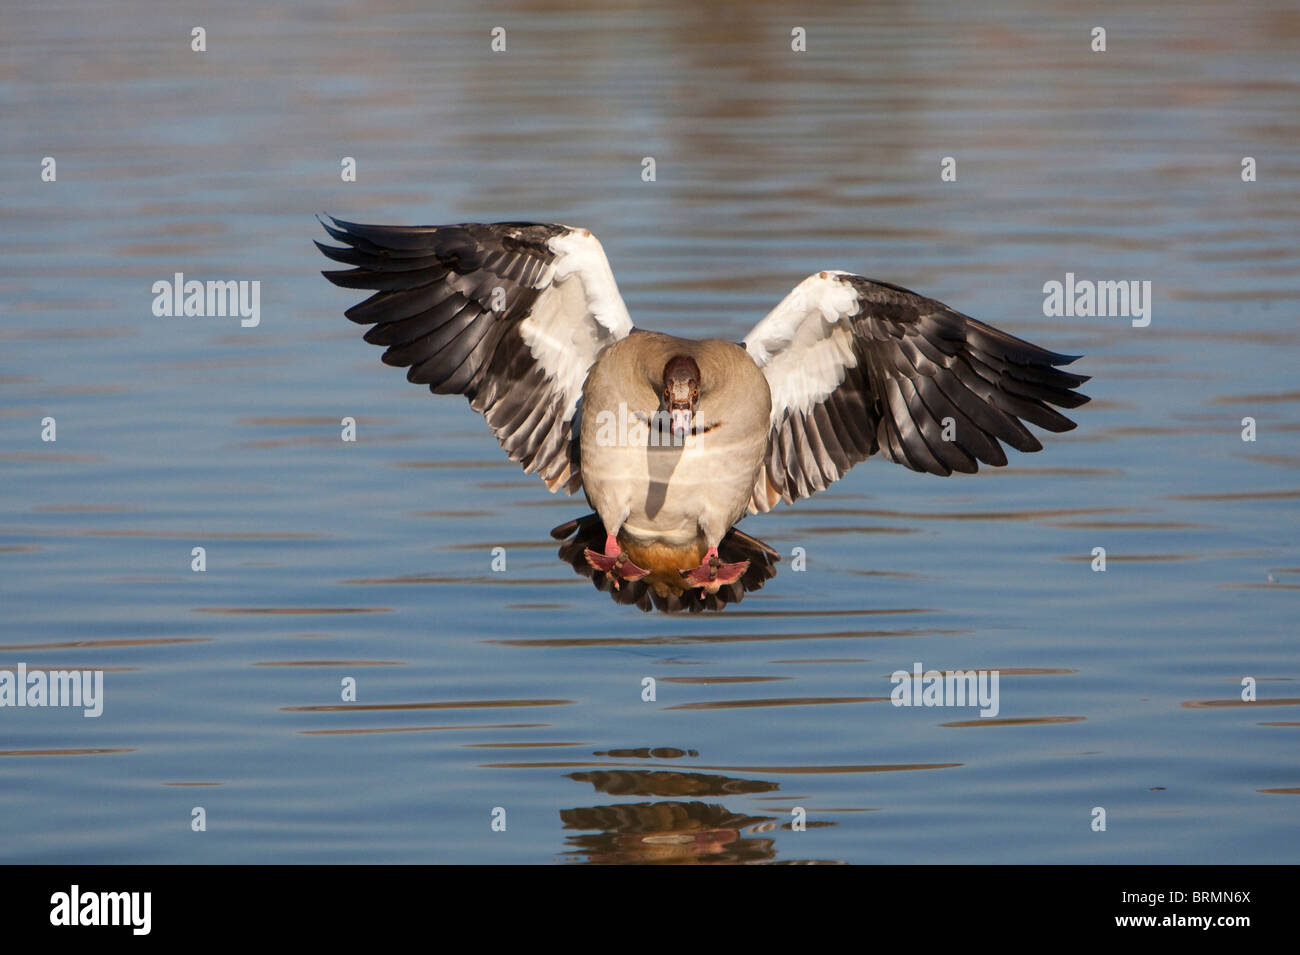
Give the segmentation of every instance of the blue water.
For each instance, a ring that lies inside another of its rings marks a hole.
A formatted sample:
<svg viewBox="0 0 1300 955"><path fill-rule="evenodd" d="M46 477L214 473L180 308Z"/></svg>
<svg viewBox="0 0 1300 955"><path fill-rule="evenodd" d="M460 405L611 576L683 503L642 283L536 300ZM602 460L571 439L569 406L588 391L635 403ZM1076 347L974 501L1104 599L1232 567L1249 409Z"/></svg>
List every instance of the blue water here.
<svg viewBox="0 0 1300 955"><path fill-rule="evenodd" d="M30 862L1295 862L1300 854L1298 594L1300 209L1298 17L1286 2L1159 4L884 4L836 15L759 2L732 7L583 5L556 15L525 5L382 3L181 5L11 2L3 10L0 209L0 667L105 670L105 711L0 707L0 860ZM743 523L784 555L777 578L722 615L667 617L616 605L558 559L548 529L588 509L517 470L464 402L406 384L341 314L360 297L323 281L316 212L362 221L416 223L525 218L587 226L601 238L635 322L677 334L738 338L807 273L839 267L910 287L1052 349L1079 354L1093 402L1073 414L1080 427L1002 469L941 480L871 459L826 493ZM890 706L890 672L924 668L1000 670L1000 713ZM1152 281L1152 320L1044 317L1042 285L1066 277ZM151 285L173 277L261 281L261 320L154 317ZM491 27L507 29L507 53L489 52ZM1108 27L1107 52L1088 49L1094 25ZM940 182L941 157L957 158L957 181ZM1238 703L1243 677L1258 681L1254 704ZM357 159L358 182L340 181L342 157ZM1258 181L1241 182L1241 157L1257 159ZM807 53L789 50L794 26L807 29ZM207 53L189 50L196 25L207 28ZM357 442L340 441L342 417L356 418ZM57 182L40 181L43 156L56 158ZM206 547L207 571L190 571L195 546ZM57 442L40 440L44 417L56 418Z"/></svg>

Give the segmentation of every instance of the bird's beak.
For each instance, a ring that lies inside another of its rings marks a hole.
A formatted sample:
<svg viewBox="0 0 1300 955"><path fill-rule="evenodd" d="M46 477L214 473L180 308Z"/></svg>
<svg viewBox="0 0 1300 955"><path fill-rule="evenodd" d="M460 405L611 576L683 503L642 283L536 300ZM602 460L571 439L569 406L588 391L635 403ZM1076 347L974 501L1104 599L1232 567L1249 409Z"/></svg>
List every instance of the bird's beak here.
<svg viewBox="0 0 1300 955"><path fill-rule="evenodd" d="M670 423L672 434L675 439L683 440L691 434L693 413L690 407L679 407L675 406L670 409Z"/></svg>

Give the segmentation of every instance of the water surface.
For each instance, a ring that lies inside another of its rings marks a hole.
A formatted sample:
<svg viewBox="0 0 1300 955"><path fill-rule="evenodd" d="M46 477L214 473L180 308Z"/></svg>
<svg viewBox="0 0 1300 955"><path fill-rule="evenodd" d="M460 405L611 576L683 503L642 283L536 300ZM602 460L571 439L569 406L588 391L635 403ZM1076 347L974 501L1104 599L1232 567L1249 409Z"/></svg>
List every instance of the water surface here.
<svg viewBox="0 0 1300 955"><path fill-rule="evenodd" d="M0 859L29 862L1295 862L1300 844L1296 614L1299 587L1300 397L1294 373L1300 299L1299 16L1289 3L1130 5L888 3L793 14L782 5L469 4L370 3L181 5L12 2L4 10L0 351L0 666L103 669L106 710L0 709ZM615 605L557 559L548 529L587 510L510 464L465 402L408 385L341 315L358 297L320 279L318 211L362 221L414 223L525 218L587 226L602 239L635 322L676 334L739 337L807 273L837 267L908 286L1080 361L1093 402L1073 414L1080 427L1000 470L940 480L871 459L826 493L743 523L787 557L767 587L721 615L666 617ZM889 673L925 668L1001 670L1001 712L891 707ZM1044 317L1042 285L1066 275L1153 282L1153 321ZM151 287L173 276L261 281L261 322L153 316ZM1258 680L1258 702L1238 705L1245 676ZM507 29L507 53L489 52L491 27ZM56 157L58 182L40 182L41 157ZM1108 52L1088 49L1096 24L1108 27ZM941 157L958 159L957 182L940 182ZM193 26L207 28L207 53L189 50ZM1258 182L1241 182L1241 157L1257 159ZM340 181L342 157L357 159L358 182ZM789 50L794 26L807 29L807 53ZM358 441L340 441L342 417L356 418ZM40 441L43 417L57 419L57 442ZM207 572L190 571L194 546L206 547ZM207 810L207 832L191 831L193 807ZM1093 807L1107 809L1107 831L1092 832Z"/></svg>

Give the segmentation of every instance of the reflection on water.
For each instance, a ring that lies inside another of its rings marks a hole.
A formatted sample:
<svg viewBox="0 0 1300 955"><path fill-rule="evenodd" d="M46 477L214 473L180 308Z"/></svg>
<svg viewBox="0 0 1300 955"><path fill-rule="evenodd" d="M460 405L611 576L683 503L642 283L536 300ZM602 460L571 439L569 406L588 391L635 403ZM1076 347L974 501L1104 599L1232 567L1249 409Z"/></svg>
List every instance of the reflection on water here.
<svg viewBox="0 0 1300 955"><path fill-rule="evenodd" d="M329 712L342 711L413 710L523 707L569 705L575 702L571 700L540 700L511 700L437 701L404 703L324 705L298 706L289 706L280 708L287 712Z"/></svg>
<svg viewBox="0 0 1300 955"><path fill-rule="evenodd" d="M701 798L768 792L778 788L776 783L703 774L647 771L606 771L568 774L568 779L591 785L596 792L616 796L693 797L690 802L678 800L632 803L560 810L565 829L596 831L590 834L568 835L565 842L573 848L566 854L582 857L582 861L599 864L626 863L656 864L768 862L776 859L774 840L754 837L775 817L747 815L731 811L718 802L702 802Z"/></svg>
<svg viewBox="0 0 1300 955"><path fill-rule="evenodd" d="M299 732L306 735L344 735L441 731L474 731L483 730L543 728L552 725L547 723L507 723L503 724L458 724L435 726L385 727L377 728L352 728L301 730Z"/></svg>
<svg viewBox="0 0 1300 955"><path fill-rule="evenodd" d="M1052 716L1048 717L1001 718L984 718L947 722L940 724L945 727L960 727L964 728L977 727L1020 726L1042 724L1053 724L1082 722L1088 718L1081 716Z"/></svg>
<svg viewBox="0 0 1300 955"><path fill-rule="evenodd" d="M1291 862L1300 850L1294 760L1300 424L1294 369L1300 284L1300 168L1294 161L1300 19L1282 0L1125 6L1106 55L1092 54L1074 5L1003 0L991 5L880 2L854 11L800 9L809 51L791 52L789 5L757 0L734 13L686 3L500 7L510 52L490 55L477 6L376 0L319 17L307 3L222 5L222 39L200 58L161 29L152 3L114 0L111 31L98 7L15 0L6 9L4 160L0 246L0 666L104 670L104 715L40 707L1 709L0 859L36 862ZM835 266L905 285L1081 361L1093 397L1074 431L978 476L937 479L869 460L829 491L742 524L771 550L779 573L719 615L648 616L604 598L558 557L549 529L588 510L518 471L462 400L434 398L379 364L339 313L352 301L320 280L314 213L390 223L539 218L588 226L601 238L636 323L678 335L740 337L805 275ZM1153 282L1152 323L1043 317L1042 285L1065 274ZM262 282L262 323L152 316L150 286L175 274ZM888 704L892 671L999 669L1000 714ZM189 810L201 800L220 838L191 839ZM1088 810L1107 806L1112 831L1092 833ZM57 182L38 180L42 156L58 159ZM941 157L958 159L958 180L939 180ZM339 179L341 157L357 158L357 182ZM1258 182L1239 179L1245 155L1258 159ZM57 441L40 441L43 418L57 419ZM657 159L656 181L642 181L642 157Z"/></svg>
<svg viewBox="0 0 1300 955"><path fill-rule="evenodd" d="M129 748L66 748L63 749L0 750L0 756L75 756L126 753L135 752Z"/></svg>

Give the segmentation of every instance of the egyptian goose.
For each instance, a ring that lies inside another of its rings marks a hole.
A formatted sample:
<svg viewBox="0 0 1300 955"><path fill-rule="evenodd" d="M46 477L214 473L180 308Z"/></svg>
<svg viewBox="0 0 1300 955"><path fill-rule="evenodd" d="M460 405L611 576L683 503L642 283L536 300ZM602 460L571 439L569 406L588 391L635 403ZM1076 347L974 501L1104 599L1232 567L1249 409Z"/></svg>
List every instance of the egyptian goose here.
<svg viewBox="0 0 1300 955"><path fill-rule="evenodd" d="M686 339L634 328L600 243L587 229L518 222L417 227L362 225L330 218L323 226L343 247L315 243L327 257L352 268L322 273L336 285L376 292L345 315L368 328L364 340L385 347L383 362L408 369L407 378L439 394L462 394L485 418L508 456L555 490L583 491L597 514L560 526L554 534L596 544L580 550L599 587L615 590L632 585L636 602L676 608L696 600L714 607L771 577L775 551L732 528L743 516L820 492L874 452L913 470L944 476L1008 463L1000 442L1029 453L1042 447L1023 422L1060 433L1076 425L1051 407L1075 408L1089 399L1074 390L1089 378L1058 370L1076 359L1040 348L908 290L842 271L822 271L803 280L741 342Z"/></svg>

